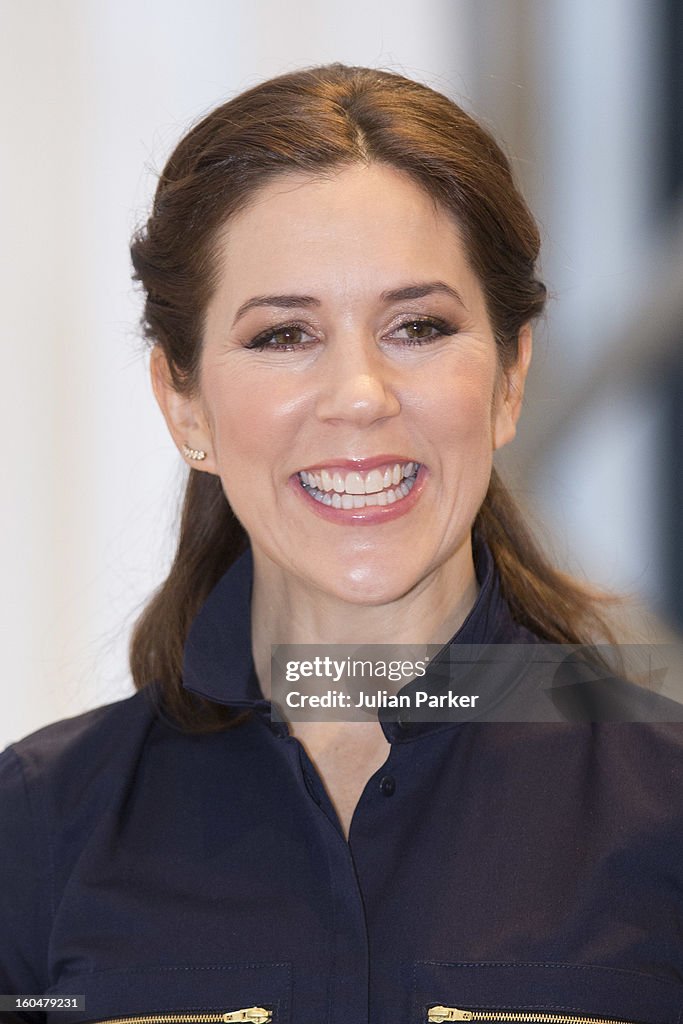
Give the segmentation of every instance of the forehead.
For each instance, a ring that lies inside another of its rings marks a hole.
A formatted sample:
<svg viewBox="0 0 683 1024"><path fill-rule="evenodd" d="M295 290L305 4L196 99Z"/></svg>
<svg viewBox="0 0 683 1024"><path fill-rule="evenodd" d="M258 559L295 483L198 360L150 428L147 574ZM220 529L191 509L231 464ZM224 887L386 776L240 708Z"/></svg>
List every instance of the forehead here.
<svg viewBox="0 0 683 1024"><path fill-rule="evenodd" d="M480 291L475 275L470 269L460 232L453 216L407 174L382 164L352 165L322 177L293 173L283 174L266 185L223 227L217 240L217 290L227 299L242 302L248 293L291 291L334 288L339 291L380 291L414 279L437 280L449 275L458 288L473 293Z"/></svg>

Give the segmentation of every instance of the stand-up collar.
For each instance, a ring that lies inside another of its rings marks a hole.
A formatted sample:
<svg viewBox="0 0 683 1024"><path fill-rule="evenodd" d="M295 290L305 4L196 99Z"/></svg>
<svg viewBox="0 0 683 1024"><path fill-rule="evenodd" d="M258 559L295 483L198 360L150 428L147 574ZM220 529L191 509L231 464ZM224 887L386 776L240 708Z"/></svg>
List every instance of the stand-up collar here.
<svg viewBox="0 0 683 1024"><path fill-rule="evenodd" d="M210 700L232 706L251 705L264 698L254 668L251 645L251 598L253 578L253 560L250 547L231 566L212 590L191 626L184 649L183 687Z"/></svg>
<svg viewBox="0 0 683 1024"><path fill-rule="evenodd" d="M251 550L247 549L216 584L193 623L185 646L183 684L186 689L209 700L236 707L252 706L264 699L254 668L251 647L251 596L253 577L253 561ZM502 595L498 575L491 552L476 530L473 535L473 559L480 590L474 605L446 648L453 644L505 644L519 642L521 629L513 620L508 606Z"/></svg>

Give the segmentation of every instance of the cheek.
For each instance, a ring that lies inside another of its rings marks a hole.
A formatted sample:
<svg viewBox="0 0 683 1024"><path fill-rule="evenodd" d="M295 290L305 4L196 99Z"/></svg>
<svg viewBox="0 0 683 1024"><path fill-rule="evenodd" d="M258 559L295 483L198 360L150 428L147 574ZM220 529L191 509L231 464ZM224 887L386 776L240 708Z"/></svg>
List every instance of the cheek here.
<svg viewBox="0 0 683 1024"><path fill-rule="evenodd" d="M243 473L258 474L262 485L268 476L277 476L284 467L283 458L290 448L304 411L306 396L272 375L264 374L246 379L242 374L210 384L204 391L213 445L219 471L224 483L235 489L234 477L238 469Z"/></svg>
<svg viewBox="0 0 683 1024"><path fill-rule="evenodd" d="M493 380L490 375L479 373L461 374L445 376L440 383L434 383L433 393L437 400L425 405L432 436L440 442L448 453L467 457L492 447L492 420ZM444 386L443 380L453 382Z"/></svg>

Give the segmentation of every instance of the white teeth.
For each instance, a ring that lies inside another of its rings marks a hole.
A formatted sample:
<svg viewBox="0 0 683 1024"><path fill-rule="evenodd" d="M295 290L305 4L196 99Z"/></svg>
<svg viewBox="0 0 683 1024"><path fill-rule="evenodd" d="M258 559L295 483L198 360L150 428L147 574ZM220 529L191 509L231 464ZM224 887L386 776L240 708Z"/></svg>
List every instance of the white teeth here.
<svg viewBox="0 0 683 1024"><path fill-rule="evenodd" d="M347 494L360 495L365 493L365 484L361 473L353 471L347 474L345 480L345 489Z"/></svg>
<svg viewBox="0 0 683 1024"><path fill-rule="evenodd" d="M395 463L384 470L373 469L365 474L357 471L351 471L344 476L338 470L333 473L326 469L314 472L302 470L298 473L301 483L315 500L329 507L348 510L390 505L402 500L410 491L415 484L420 466L417 462Z"/></svg>
<svg viewBox="0 0 683 1024"><path fill-rule="evenodd" d="M364 490L366 494L373 494L382 490L384 486L383 477L382 473L378 470L374 469L369 472L365 481L365 485Z"/></svg>

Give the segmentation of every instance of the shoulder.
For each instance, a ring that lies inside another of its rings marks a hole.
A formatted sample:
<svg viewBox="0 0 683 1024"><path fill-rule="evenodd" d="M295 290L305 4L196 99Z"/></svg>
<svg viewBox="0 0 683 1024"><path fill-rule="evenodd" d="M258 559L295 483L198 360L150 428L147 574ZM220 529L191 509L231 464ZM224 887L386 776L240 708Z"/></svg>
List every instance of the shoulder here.
<svg viewBox="0 0 683 1024"><path fill-rule="evenodd" d="M12 894L12 899L0 901L0 991L39 992L48 984L43 971L53 921L64 885L88 835L108 811L131 775L158 717L149 693L142 691L131 697L52 724L7 747L0 755L0 890Z"/></svg>
<svg viewBox="0 0 683 1024"><path fill-rule="evenodd" d="M151 694L143 689L130 697L51 724L8 746L0 755L0 816L9 805L16 807L21 800L35 818L42 818L47 828L52 828L57 817L68 808L77 808L85 795L104 801L129 767L137 761L159 717Z"/></svg>
<svg viewBox="0 0 683 1024"><path fill-rule="evenodd" d="M683 720L683 705L678 700L660 693L640 681L636 681L611 670L607 664L594 663L590 648L579 648L574 652L558 659L553 675L551 695L556 708L568 721L614 722L675 724L679 727L669 731L669 735L680 739Z"/></svg>
<svg viewBox="0 0 683 1024"><path fill-rule="evenodd" d="M37 772L47 770L58 771L75 761L83 765L92 761L84 761L84 754L91 754L97 759L114 755L121 747L122 737L128 737L124 745L129 746L136 733L149 726L155 715L155 707L148 693L142 690L129 697L50 724L9 745L0 755L3 762L13 756L28 770Z"/></svg>

